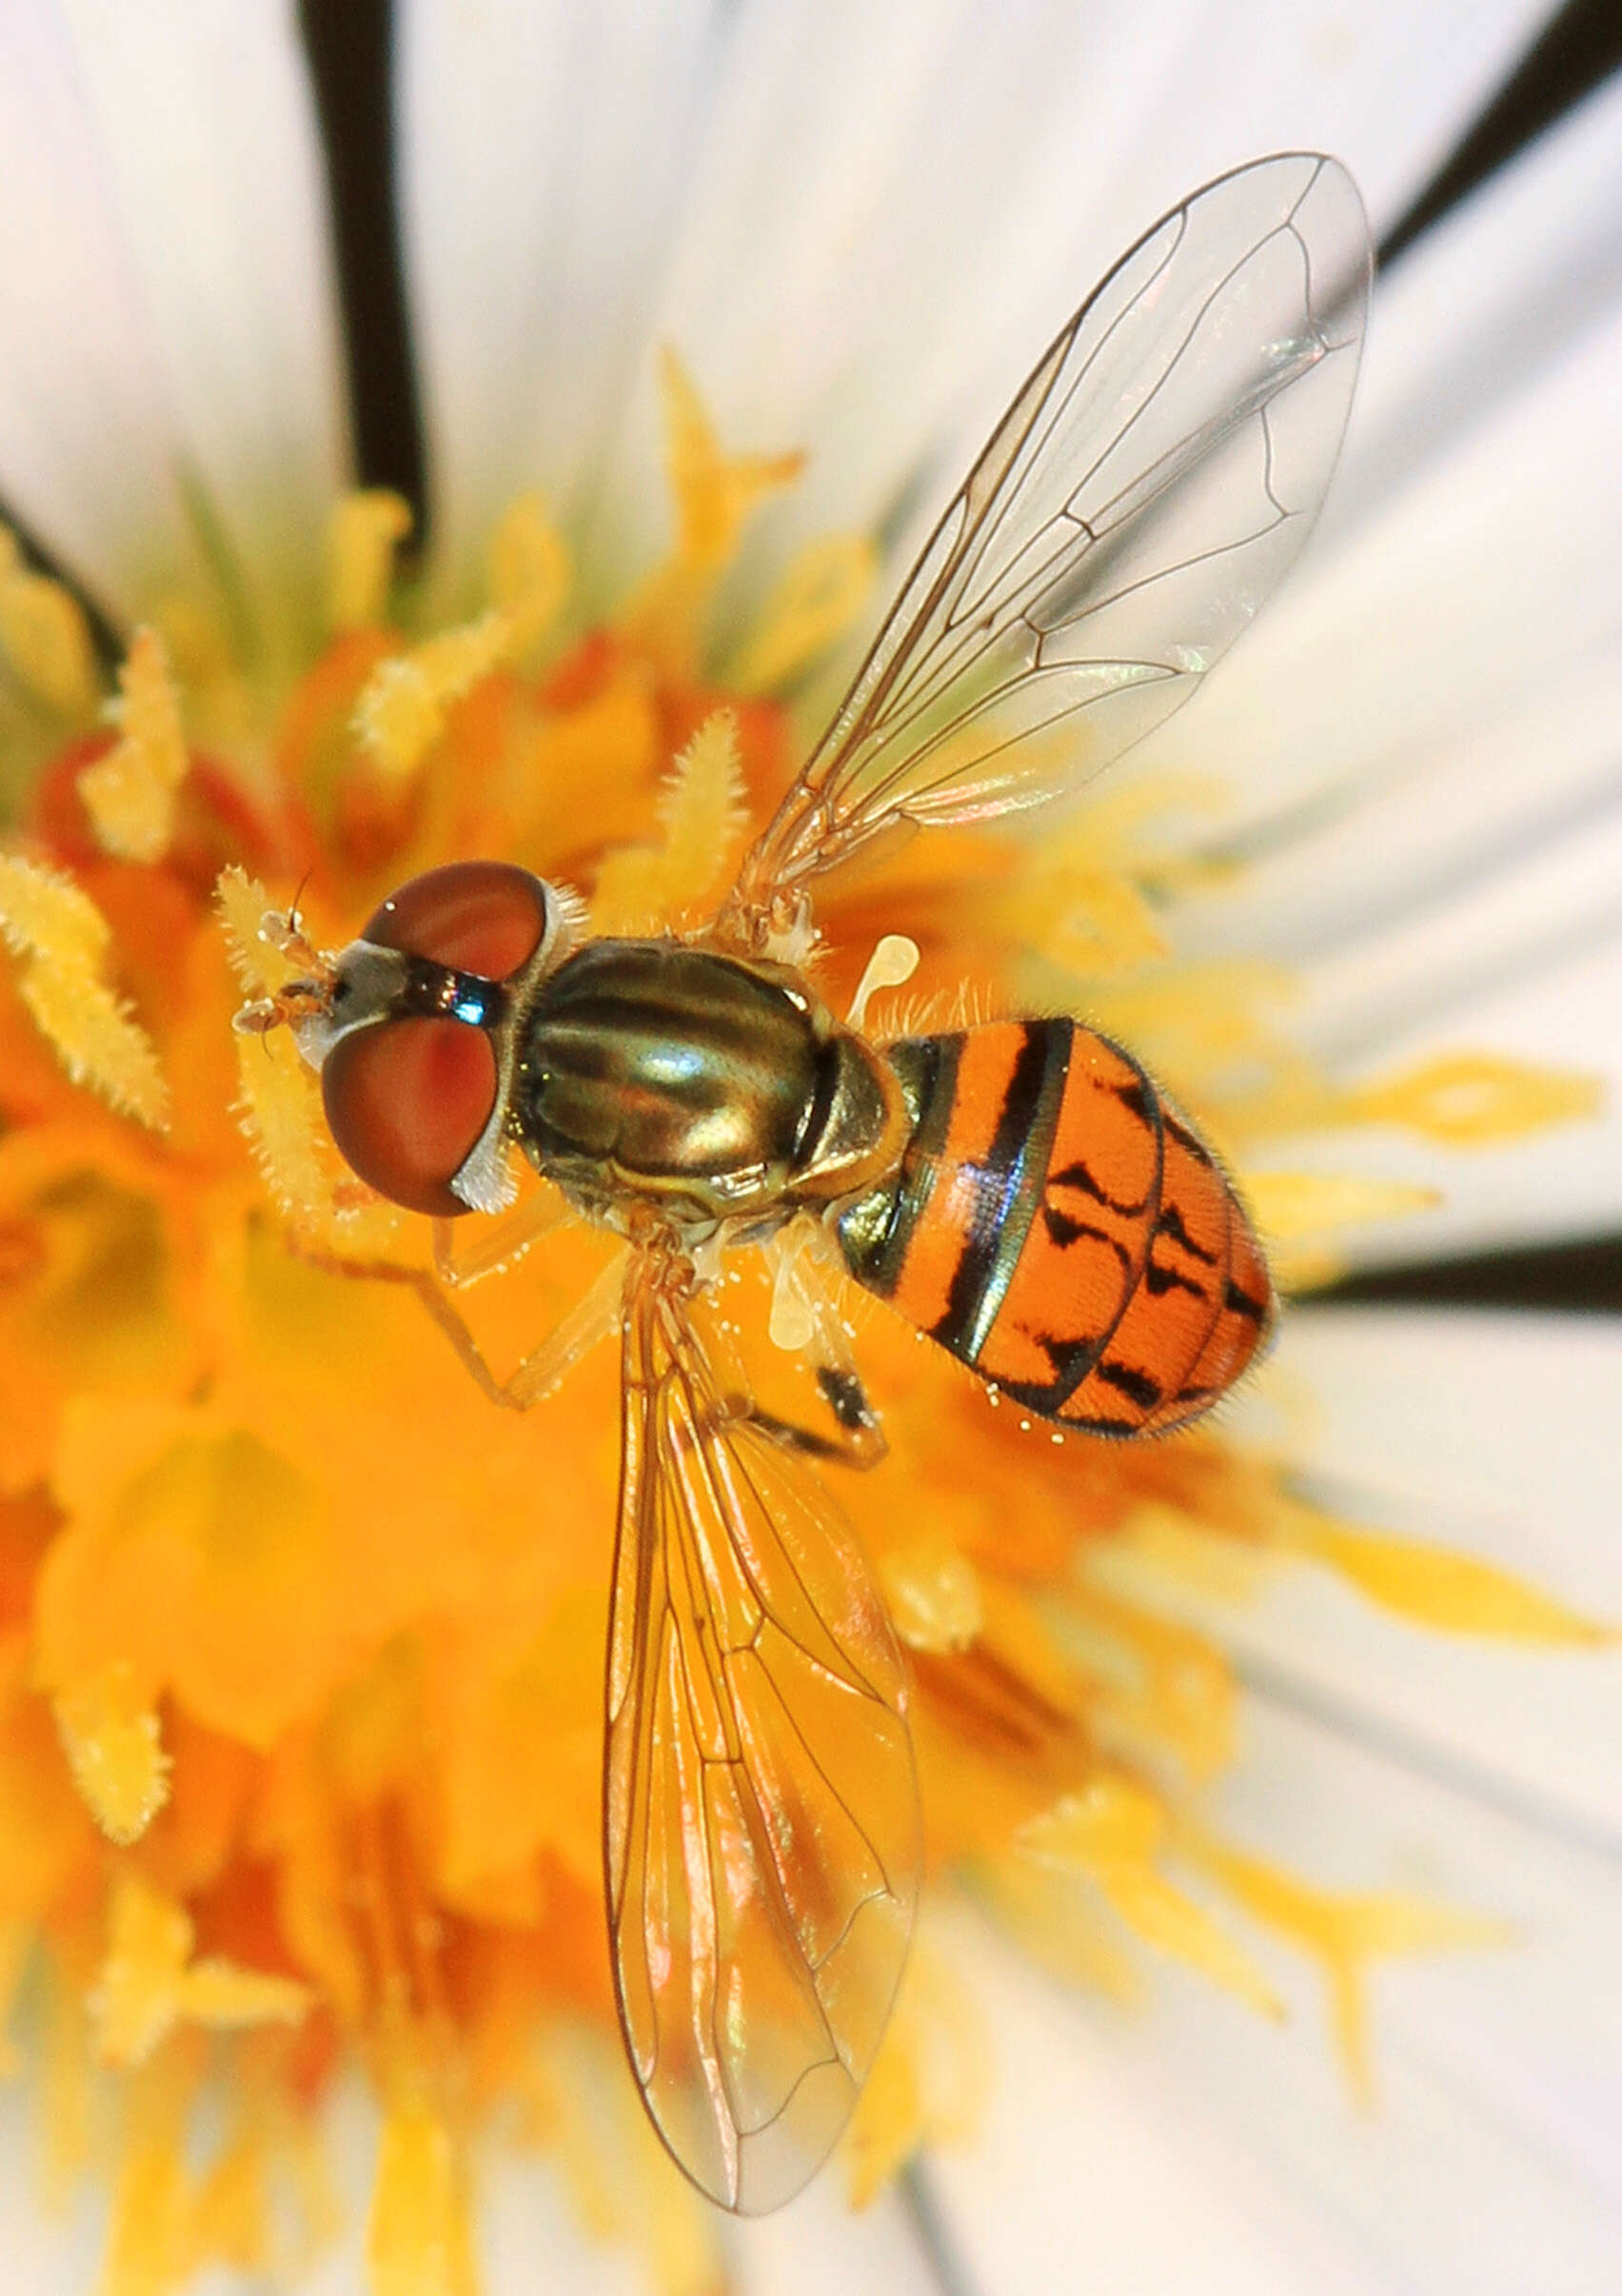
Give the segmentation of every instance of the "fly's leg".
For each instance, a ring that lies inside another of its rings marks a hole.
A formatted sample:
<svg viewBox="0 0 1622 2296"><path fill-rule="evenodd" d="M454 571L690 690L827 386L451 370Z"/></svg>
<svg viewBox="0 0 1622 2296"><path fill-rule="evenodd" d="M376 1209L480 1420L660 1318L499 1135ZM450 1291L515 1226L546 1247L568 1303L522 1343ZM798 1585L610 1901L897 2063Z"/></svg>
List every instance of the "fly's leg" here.
<svg viewBox="0 0 1622 2296"><path fill-rule="evenodd" d="M858 1375L817 1366L817 1383L839 1431L828 1435L762 1410L749 1395L735 1392L723 1398L721 1409L725 1423L747 1420L776 1441L803 1454L862 1471L877 1467L887 1455L887 1440Z"/></svg>
<svg viewBox="0 0 1622 2296"><path fill-rule="evenodd" d="M415 1292L471 1378L490 1402L522 1413L554 1393L573 1368L596 1345L620 1330L626 1252L617 1252L585 1293L538 1346L504 1379L497 1378L472 1332L438 1276L427 1271L375 1262L346 1260L338 1256L306 1249L300 1254L311 1265L350 1277L395 1282Z"/></svg>
<svg viewBox="0 0 1622 2296"><path fill-rule="evenodd" d="M465 1289L490 1274L503 1272L516 1264L536 1242L569 1222L574 1216L566 1198L555 1188L545 1187L533 1192L513 1209L471 1223L473 1236L467 1234L469 1223L460 1218L437 1218L432 1222L434 1270L445 1290Z"/></svg>
<svg viewBox="0 0 1622 2296"><path fill-rule="evenodd" d="M585 1293L536 1349L524 1357L505 1380L497 1381L468 1326L439 1281L417 1272L414 1285L428 1311L483 1393L495 1404L523 1413L554 1393L576 1364L596 1345L621 1329L626 1252L617 1252Z"/></svg>
<svg viewBox="0 0 1622 2296"><path fill-rule="evenodd" d="M859 1373L830 1278L838 1273L822 1224L812 1217L792 1221L762 1245L773 1278L770 1334L775 1345L808 1361L837 1431L824 1435L766 1412L746 1396L728 1396L725 1407L737 1416L747 1417L778 1440L814 1455L866 1470L875 1466L887 1455L887 1443Z"/></svg>

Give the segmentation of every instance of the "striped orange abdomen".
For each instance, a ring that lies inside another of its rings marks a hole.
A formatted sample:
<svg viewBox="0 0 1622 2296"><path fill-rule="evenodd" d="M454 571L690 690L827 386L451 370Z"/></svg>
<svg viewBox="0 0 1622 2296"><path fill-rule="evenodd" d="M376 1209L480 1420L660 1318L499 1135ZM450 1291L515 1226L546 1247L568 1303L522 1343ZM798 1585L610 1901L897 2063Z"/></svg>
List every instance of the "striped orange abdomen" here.
<svg viewBox="0 0 1622 2296"><path fill-rule="evenodd" d="M1129 1054L1095 1032L1061 1019L990 1023L955 1034L907 1039L886 1048L913 1118L912 1137L897 1173L840 1216L839 1234L852 1275L1026 1410L1085 1432L1120 1436L1167 1431L1198 1415L1240 1376L1268 1329L1274 1305L1266 1267L1243 1209L1216 1161Z"/></svg>

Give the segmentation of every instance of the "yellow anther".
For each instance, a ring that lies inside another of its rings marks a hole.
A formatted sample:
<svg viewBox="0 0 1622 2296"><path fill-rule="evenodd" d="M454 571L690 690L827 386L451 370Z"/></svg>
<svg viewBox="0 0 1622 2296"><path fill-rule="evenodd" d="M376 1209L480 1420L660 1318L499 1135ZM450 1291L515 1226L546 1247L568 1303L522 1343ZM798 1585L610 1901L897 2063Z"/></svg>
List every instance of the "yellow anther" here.
<svg viewBox="0 0 1622 2296"><path fill-rule="evenodd" d="M693 571L714 574L731 563L746 519L769 496L793 483L803 467L805 456L797 451L775 455L725 455L694 384L673 349L666 347L661 357L660 377L665 425L667 463L678 513L678 551Z"/></svg>
<svg viewBox="0 0 1622 2296"><path fill-rule="evenodd" d="M102 977L101 966L109 937L107 923L88 896L65 874L13 855L0 855L0 935L22 963L20 996L74 1082L89 1085L114 1107L155 1130L168 1122L168 1091L152 1042Z"/></svg>
<svg viewBox="0 0 1622 2296"><path fill-rule="evenodd" d="M88 622L78 603L62 584L28 569L11 530L0 525L0 651L22 684L47 706L68 719L92 716L99 703L99 683Z"/></svg>
<svg viewBox="0 0 1622 2296"><path fill-rule="evenodd" d="M1118 1917L1145 1942L1186 1962L1268 2015L1281 2015L1280 2002L1256 1967L1203 1909L1164 1880L1155 1862L1166 1848L1167 1821L1162 1806L1146 1788L1118 1773L1101 1772L1082 1792L1063 1796L1052 1809L1022 1826L1017 1838L1021 1852L1043 1865L1082 1875L1097 1886Z"/></svg>
<svg viewBox="0 0 1622 2296"><path fill-rule="evenodd" d="M59 1693L54 1702L56 1719L76 1787L104 1833L116 1844L127 1845L140 1838L168 1798L170 1760L163 1747L158 1715L139 1687L129 1662L115 1661L84 1681Z"/></svg>
<svg viewBox="0 0 1622 2296"><path fill-rule="evenodd" d="M103 2062L119 2066L140 2065L177 2023L188 2020L219 2029L300 2021L310 2004L307 1989L292 1978L246 1969L218 1956L192 1962L193 1926L183 1907L133 1874L125 1873L116 1884L111 1904L109 1940L92 2003Z"/></svg>
<svg viewBox="0 0 1622 2296"><path fill-rule="evenodd" d="M742 691L752 693L779 689L789 684L841 640L862 613L870 597L878 568L878 553L866 536L835 534L817 539L798 553L765 605L729 672L728 682Z"/></svg>
<svg viewBox="0 0 1622 2296"><path fill-rule="evenodd" d="M443 732L450 706L504 662L511 642L511 624L506 614L492 609L473 622L445 632L407 654L392 656L379 664L361 694L355 709L355 729L384 777L398 783L407 780Z"/></svg>
<svg viewBox="0 0 1622 2296"><path fill-rule="evenodd" d="M404 498L388 489L365 489L346 495L333 509L326 535L326 593L328 624L335 633L386 623L396 547L411 533L412 512Z"/></svg>
<svg viewBox="0 0 1622 2296"><path fill-rule="evenodd" d="M542 497L533 493L520 496L507 506L496 527L489 551L488 584L491 603L508 618L508 655L514 659L526 654L546 635L566 603L572 571L567 548L548 515Z"/></svg>
<svg viewBox="0 0 1622 2296"><path fill-rule="evenodd" d="M188 760L181 722L178 694L170 673L167 650L155 629L140 630L119 673L120 698L109 710L123 731L115 748L79 774L77 785L104 851L123 859L149 862L163 858L173 832L176 793L186 775Z"/></svg>
<svg viewBox="0 0 1622 2296"><path fill-rule="evenodd" d="M1376 1958L1509 1944L1513 1936L1507 1925L1404 1894L1334 1892L1312 1886L1264 1861L1191 1828L1179 1831L1178 1848L1197 1860L1243 1910L1318 1960L1328 1983L1332 2015L1344 2070L1358 2101L1369 2103L1373 2090L1367 2029L1366 1982L1369 1963Z"/></svg>
<svg viewBox="0 0 1622 2296"><path fill-rule="evenodd" d="M656 805L661 836L647 842L621 847L605 856L590 903L593 928L597 933L628 933L675 922L720 885L740 841L745 819L736 721L731 712L720 709L707 718L679 757Z"/></svg>

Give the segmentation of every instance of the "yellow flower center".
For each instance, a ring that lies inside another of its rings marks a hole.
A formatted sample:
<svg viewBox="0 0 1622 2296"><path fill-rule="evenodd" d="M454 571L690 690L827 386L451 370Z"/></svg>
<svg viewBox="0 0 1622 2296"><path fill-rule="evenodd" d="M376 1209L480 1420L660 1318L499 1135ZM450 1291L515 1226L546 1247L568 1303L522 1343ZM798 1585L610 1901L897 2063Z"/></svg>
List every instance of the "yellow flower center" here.
<svg viewBox="0 0 1622 2296"><path fill-rule="evenodd" d="M437 861L495 854L583 888L595 932L637 933L702 919L796 759L781 691L844 634L867 601L874 551L843 536L807 549L717 672L709 611L752 510L796 474L799 457L728 457L675 361L664 371L675 544L609 625L575 626L567 551L535 499L516 502L490 540L485 608L459 628L406 631L390 618L406 506L386 494L346 501L328 537L329 643L239 760L189 742L192 649L143 630L122 668L116 729L95 734L89 641L66 596L0 556L0 646L56 731L14 848L0 856L0 930L15 962L0 995L0 1981L33 1968L58 2177L93 2158L115 2192L104 2296L158 2296L208 2258L287 2265L326 2230L331 2204L310 2150L310 2108L358 2062L385 2114L367 2246L377 2296L463 2296L473 2287L468 2144L496 2118L562 2158L585 2223L638 2241L665 2289L713 2285L714 2233L646 2128L620 2058L603 1938L600 1867L602 1685L618 1417L607 1350L524 1422L489 1410L423 1310L426 1224L378 1201L341 1169L289 1035L232 1039L230 1010L297 973L257 938L262 913L298 901L311 936L338 945L393 885ZM1402 1897L1333 1895L1276 1870L1201 1824L1196 1791L1230 1756L1234 1683L1220 1653L1102 1567L1129 1557L1139 1578L1218 1557L1306 1559L1429 1626L1560 1643L1593 1630L1497 1571L1321 1515L1291 1494L1284 1466L1204 1431L1142 1450L1049 1438L885 1314L847 1303L892 1456L843 1493L911 1653L931 1876L967 1885L1052 1967L1124 1989L1135 1944L1183 1959L1269 2014L1274 1988L1194 1881L1320 1962L1352 2077L1368 2082L1361 1976L1375 1956L1484 1941L1484 1926ZM1068 1001L1133 1040L1235 1162L1288 1280L1331 1267L1337 1229L1407 1200L1377 1184L1273 1169L1267 1143L1288 1132L1393 1123L1455 1142L1497 1138L1591 1106L1585 1082L1475 1059L1344 1091L1311 1071L1270 1020L1271 980L1177 962L1148 896L1168 880L1155 832L1171 788L1109 799L1032 851L1000 835L923 841L855 880L821 911L823 992L890 1036L920 1014ZM976 2015L927 1933L847 2147L853 2189L867 2196L921 2142L962 2134L984 2072ZM479 1347L512 1363L600 1277L604 1240L571 1225L475 1291ZM738 1267L739 1326L792 1351L798 1327L792 1265ZM211 2079L227 2102L210 2154L198 2152L199 2101Z"/></svg>

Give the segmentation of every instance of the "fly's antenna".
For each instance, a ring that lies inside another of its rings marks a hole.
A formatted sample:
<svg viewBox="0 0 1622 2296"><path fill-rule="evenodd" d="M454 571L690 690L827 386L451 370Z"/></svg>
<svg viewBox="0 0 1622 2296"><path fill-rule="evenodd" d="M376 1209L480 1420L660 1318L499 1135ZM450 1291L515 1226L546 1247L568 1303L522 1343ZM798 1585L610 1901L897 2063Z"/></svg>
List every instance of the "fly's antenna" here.
<svg viewBox="0 0 1622 2296"><path fill-rule="evenodd" d="M261 917L258 940L304 970L304 977L289 980L268 995L246 1001L233 1016L232 1027L240 1034L266 1036L275 1029L329 1011L337 974L336 957L313 942L304 931L299 904L309 877L307 871L288 910L268 910Z"/></svg>

